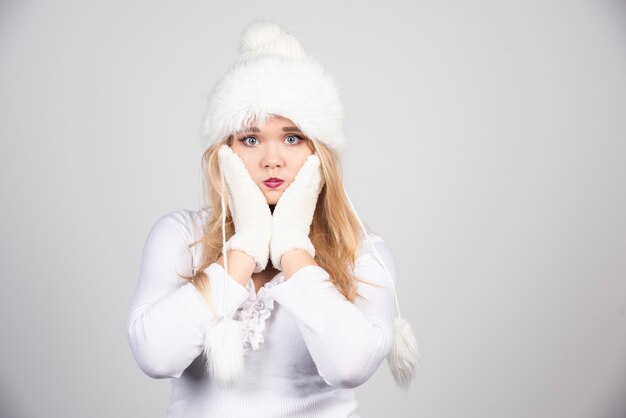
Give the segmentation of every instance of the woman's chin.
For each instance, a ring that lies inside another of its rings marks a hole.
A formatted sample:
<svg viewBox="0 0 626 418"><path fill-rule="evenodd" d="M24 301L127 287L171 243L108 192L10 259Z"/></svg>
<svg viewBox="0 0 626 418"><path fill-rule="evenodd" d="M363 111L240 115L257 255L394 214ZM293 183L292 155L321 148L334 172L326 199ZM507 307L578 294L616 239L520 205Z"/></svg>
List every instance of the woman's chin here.
<svg viewBox="0 0 626 418"><path fill-rule="evenodd" d="M276 204L282 194L282 192L269 192L265 193L266 200L269 206L270 205L276 205Z"/></svg>

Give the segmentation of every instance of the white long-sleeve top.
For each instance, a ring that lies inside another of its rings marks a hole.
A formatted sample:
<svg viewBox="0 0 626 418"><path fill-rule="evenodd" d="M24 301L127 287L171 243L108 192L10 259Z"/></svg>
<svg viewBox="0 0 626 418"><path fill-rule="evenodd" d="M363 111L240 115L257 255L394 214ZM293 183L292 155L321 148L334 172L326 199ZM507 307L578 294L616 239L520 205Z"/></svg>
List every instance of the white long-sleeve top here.
<svg viewBox="0 0 626 418"><path fill-rule="evenodd" d="M218 315L222 313L224 291L227 290L227 316L243 322L245 333L244 379L237 389L225 390L215 384L204 368L203 340L215 314L193 284L179 277L177 272L188 276L201 261L201 244L189 249L188 244L200 239L210 208L182 209L165 214L154 223L144 244L140 271L127 322L128 342L138 365L145 374L153 378L171 378L171 396L167 414L169 418L224 417L317 417L332 418L358 417L356 411L358 404L353 389L371 377L391 350L395 315L395 302L389 278L375 257L368 241L364 239L358 249L354 273L377 286L358 281L358 292L367 299L357 298L355 303L348 301L329 280L329 274L319 266L304 266L287 279L281 271L256 292L251 276L245 288L228 274L224 289L224 269L216 262L206 268ZM378 235L370 233L370 237L395 283L395 266L390 251Z"/></svg>

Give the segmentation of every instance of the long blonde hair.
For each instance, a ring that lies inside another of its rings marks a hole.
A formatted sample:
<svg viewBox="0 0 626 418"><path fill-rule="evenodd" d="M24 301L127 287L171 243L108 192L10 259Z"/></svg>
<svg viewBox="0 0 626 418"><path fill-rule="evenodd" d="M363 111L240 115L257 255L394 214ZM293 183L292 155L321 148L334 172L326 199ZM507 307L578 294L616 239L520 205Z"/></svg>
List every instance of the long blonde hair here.
<svg viewBox="0 0 626 418"><path fill-rule="evenodd" d="M319 141L310 140L306 141L320 159L322 172L325 183L319 195L310 230L310 238L315 248L315 262L328 273L333 284L349 301L354 302L357 296L362 297L357 291L357 281L366 281L354 275L355 256L361 240L362 232L358 219L351 209L343 187L341 163L336 153ZM200 239L189 244L189 248L203 243L203 260L191 276L180 276L185 279L192 280L206 299L214 307L205 269L222 256L222 207L220 203L222 195L228 203L226 186L222 182L217 151L222 144L232 145L232 135L223 141L210 146L204 151L202 159L204 196L212 210L204 226L204 234ZM226 214L225 227L227 240L235 233L233 220L226 202Z"/></svg>

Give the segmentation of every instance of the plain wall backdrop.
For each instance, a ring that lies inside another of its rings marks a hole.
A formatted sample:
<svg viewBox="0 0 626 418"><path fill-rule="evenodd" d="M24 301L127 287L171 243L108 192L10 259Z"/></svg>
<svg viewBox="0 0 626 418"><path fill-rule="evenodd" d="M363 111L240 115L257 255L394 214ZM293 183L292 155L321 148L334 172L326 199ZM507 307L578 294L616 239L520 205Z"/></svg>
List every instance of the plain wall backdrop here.
<svg viewBox="0 0 626 418"><path fill-rule="evenodd" d="M16 418L163 417L169 401L169 381L148 378L136 365L126 339L125 323L136 282L143 243L152 224L168 211L202 205L201 155L204 148L198 135L207 95L218 78L235 62L241 30L255 18L270 19L289 29L337 80L345 105L348 148L344 161L346 187L360 217L386 240L397 262L399 306L418 338L423 363L408 394L397 390L386 362L357 392L361 417L488 418L623 418L626 414L626 78L626 6L620 0L577 1L230 1L4 1L0 4L1 272L0 416Z"/></svg>

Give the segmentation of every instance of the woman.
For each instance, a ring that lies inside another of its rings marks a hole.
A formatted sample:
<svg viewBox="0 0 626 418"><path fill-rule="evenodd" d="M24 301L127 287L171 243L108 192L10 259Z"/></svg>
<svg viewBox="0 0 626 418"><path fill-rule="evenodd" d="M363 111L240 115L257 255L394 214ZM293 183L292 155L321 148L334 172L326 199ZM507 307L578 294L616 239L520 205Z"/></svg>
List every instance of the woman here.
<svg viewBox="0 0 626 418"><path fill-rule="evenodd" d="M334 82L318 63L306 55L297 39L272 22L257 21L248 26L242 37L240 61L214 86L206 113L203 136L210 143L204 155L208 204L196 211L184 209L165 214L153 226L144 246L140 275L127 322L129 343L140 369L153 378L173 378L168 417L274 417L291 416L358 417L353 388L365 382L387 356L396 382L407 389L419 360L417 344L408 324L400 317L394 288L395 274L392 256L381 237L367 232L354 211L342 185L338 155L345 142L342 133L343 110Z"/></svg>

